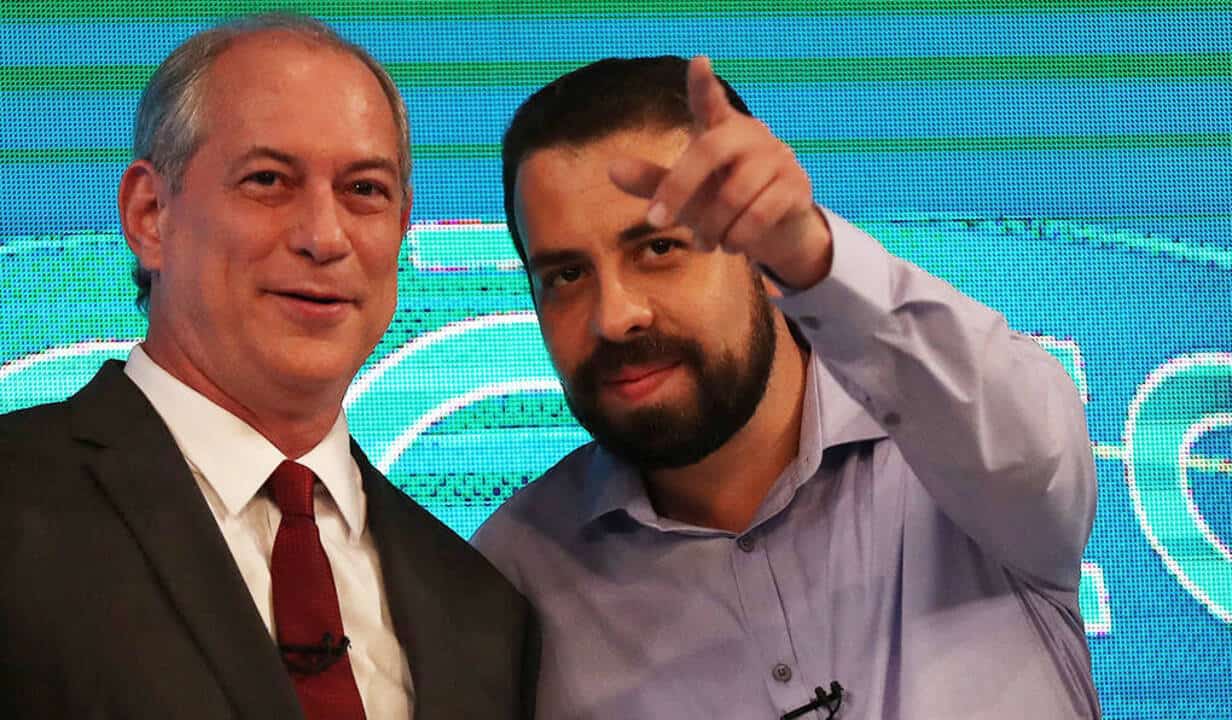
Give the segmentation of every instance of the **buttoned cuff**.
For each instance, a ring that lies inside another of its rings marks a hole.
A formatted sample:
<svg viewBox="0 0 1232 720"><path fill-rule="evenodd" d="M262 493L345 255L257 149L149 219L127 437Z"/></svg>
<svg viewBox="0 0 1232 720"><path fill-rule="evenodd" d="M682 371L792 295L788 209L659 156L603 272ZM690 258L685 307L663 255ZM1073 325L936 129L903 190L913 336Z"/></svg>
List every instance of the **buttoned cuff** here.
<svg viewBox="0 0 1232 720"><path fill-rule="evenodd" d="M784 297L773 299L775 303L826 356L832 353L843 354L844 345L852 352L858 352L859 340L856 336L872 331L883 323L891 311L891 257L879 242L860 229L826 209L820 208L830 229L833 245L833 258L830 274L812 287L794 290L778 284Z"/></svg>

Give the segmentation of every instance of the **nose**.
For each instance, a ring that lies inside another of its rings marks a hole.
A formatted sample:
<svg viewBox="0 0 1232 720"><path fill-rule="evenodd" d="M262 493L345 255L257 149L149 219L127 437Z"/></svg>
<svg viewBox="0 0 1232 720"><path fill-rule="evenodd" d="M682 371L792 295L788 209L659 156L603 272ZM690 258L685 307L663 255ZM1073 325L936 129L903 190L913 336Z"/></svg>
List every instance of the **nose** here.
<svg viewBox="0 0 1232 720"><path fill-rule="evenodd" d="M322 188L306 194L300 222L291 239L291 250L308 257L318 264L333 262L350 254L352 246L344 224L345 212L332 188Z"/></svg>
<svg viewBox="0 0 1232 720"><path fill-rule="evenodd" d="M612 342L623 342L647 330L653 322L653 312L645 294L616 278L608 278L599 285L598 302L592 314L592 331L597 336Z"/></svg>

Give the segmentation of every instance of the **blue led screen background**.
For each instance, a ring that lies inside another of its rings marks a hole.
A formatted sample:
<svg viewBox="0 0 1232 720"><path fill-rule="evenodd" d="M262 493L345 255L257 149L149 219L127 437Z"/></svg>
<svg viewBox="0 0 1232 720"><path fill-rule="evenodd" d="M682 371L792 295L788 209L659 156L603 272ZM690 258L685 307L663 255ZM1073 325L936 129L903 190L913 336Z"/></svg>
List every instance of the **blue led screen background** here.
<svg viewBox="0 0 1232 720"><path fill-rule="evenodd" d="M413 124L415 207L400 267L400 305L392 326L348 394L347 411L361 445L398 485L465 536L516 489L587 438L570 417L541 344L521 270L501 221L499 137L515 106L539 85L580 64L608 55L708 53L757 114L794 147L813 178L818 200L866 228L890 248L1003 312L1016 329L1034 334L1067 368L1085 398L1101 489L1096 524L1085 558L1081 597L1099 688L1107 718L1232 718L1232 34L1232 2L859 1L465 2L146 2L6 2L0 6L0 307L0 411L63 398L84 383L104 357L123 357L145 328L133 304L132 261L119 234L113 196L129 154L132 114L143 83L160 59L192 32L239 12L290 6L326 19L389 67L409 105Z"/></svg>

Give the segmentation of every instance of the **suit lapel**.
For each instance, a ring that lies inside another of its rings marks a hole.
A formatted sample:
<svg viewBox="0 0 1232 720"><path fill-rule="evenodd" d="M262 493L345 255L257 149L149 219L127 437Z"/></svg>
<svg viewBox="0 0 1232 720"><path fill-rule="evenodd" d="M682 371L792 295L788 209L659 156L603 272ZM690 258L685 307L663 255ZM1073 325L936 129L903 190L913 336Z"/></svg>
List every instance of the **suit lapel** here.
<svg viewBox="0 0 1232 720"><path fill-rule="evenodd" d="M212 670L241 717L300 718L298 701L275 647L213 517L168 429L134 384L123 373L121 363L109 361L86 387L70 400L76 438L100 447L98 459L91 467L96 480L125 521Z"/></svg>
<svg viewBox="0 0 1232 720"><path fill-rule="evenodd" d="M446 715L456 698L450 698L453 692L465 692L464 678L450 677L454 666L445 659L456 638L450 635L449 608L443 607L440 589L444 583L440 575L448 571L423 559L431 555L434 543L426 528L436 521L424 510L415 505L371 465L356 443L352 439L352 453L360 467L368 508L368 522L377 547L390 610L396 633L406 653L414 687L416 717L436 717Z"/></svg>

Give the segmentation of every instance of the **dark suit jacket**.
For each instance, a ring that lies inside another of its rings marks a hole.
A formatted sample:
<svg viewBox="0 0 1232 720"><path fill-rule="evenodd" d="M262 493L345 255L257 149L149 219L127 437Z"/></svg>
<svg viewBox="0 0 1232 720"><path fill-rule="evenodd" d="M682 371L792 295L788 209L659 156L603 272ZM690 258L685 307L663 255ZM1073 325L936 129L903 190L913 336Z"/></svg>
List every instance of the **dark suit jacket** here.
<svg viewBox="0 0 1232 720"><path fill-rule="evenodd" d="M263 720L302 717L293 687L219 529L167 427L114 360L70 400L0 416L0 718L259 718ZM539 632L528 604L476 551L388 482L352 443L367 497L369 523L377 545L395 629L408 658L414 682L416 719L531 718L539 652Z"/></svg>

